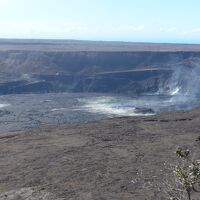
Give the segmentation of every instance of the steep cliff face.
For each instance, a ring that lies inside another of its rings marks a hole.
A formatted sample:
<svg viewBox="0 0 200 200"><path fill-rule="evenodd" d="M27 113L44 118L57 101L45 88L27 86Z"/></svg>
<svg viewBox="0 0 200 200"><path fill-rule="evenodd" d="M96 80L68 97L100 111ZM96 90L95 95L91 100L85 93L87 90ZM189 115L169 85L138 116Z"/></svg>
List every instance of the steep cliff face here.
<svg viewBox="0 0 200 200"><path fill-rule="evenodd" d="M65 74L74 74L78 73L85 74L93 74L101 72L108 72L119 71L148 68L155 68L153 67L161 68L174 67L178 64L190 64L196 59L200 58L200 52L40 52L36 51L31 52L27 51L6 51L4 52L0 52L0 72L12 73L27 74L32 74L55 75L56 73Z"/></svg>
<svg viewBox="0 0 200 200"><path fill-rule="evenodd" d="M148 93L153 93L161 91L160 87L166 90L170 88L167 85L172 79L174 73L182 68L190 70L200 62L200 52L196 51L175 52L138 51L98 51L75 51L77 52L46 51L10 50L8 51L0 51L0 94L19 93L44 92L100 92L123 93L135 94Z"/></svg>

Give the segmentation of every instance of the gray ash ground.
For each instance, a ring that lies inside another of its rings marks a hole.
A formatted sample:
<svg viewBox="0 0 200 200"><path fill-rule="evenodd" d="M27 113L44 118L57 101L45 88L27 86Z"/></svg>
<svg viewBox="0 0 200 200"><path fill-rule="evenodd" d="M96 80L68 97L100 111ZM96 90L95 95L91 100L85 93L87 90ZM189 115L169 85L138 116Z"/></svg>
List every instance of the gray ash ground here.
<svg viewBox="0 0 200 200"><path fill-rule="evenodd" d="M9 133L1 133L0 138L0 200L37 200L41 199L46 200L164 200L168 199L167 191L165 183L174 184L173 170L177 163L174 152L178 146L187 147L199 160L200 150L200 144L198 139L200 135L200 110L194 110L185 112L181 111L145 117L133 117L101 120L94 122L71 124L22 131ZM195 193L192 200L199 200L199 193Z"/></svg>
<svg viewBox="0 0 200 200"><path fill-rule="evenodd" d="M0 96L0 131L10 131L27 129L37 127L41 127L49 125L55 125L67 123L95 121L101 119L118 117L150 115L164 111L168 111L184 109L189 109L199 107L198 101L188 102L183 101L174 97L167 97L155 95L149 95L137 97L129 97L104 94L88 93L48 93L44 94L38 94L4 95Z"/></svg>
<svg viewBox="0 0 200 200"><path fill-rule="evenodd" d="M0 113L0 130L4 131L9 130L7 131L14 130L18 130L52 124L58 124L67 122L71 122L88 121L93 118L97 119L101 117L94 114L82 111L77 110L81 105L78 100L78 96L80 99L86 95L61 93L59 94L38 94L16 95L10 95L0 96L0 103L2 106Z"/></svg>

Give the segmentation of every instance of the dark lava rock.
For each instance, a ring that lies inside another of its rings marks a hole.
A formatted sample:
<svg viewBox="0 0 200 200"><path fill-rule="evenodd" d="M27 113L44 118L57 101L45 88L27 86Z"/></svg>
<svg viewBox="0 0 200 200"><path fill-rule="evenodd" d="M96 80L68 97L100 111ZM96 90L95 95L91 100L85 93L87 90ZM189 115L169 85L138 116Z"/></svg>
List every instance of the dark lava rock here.
<svg viewBox="0 0 200 200"><path fill-rule="evenodd" d="M154 110L150 108L136 108L136 113L149 114L155 114Z"/></svg>
<svg viewBox="0 0 200 200"><path fill-rule="evenodd" d="M0 117L2 117L2 116L11 114L11 112L6 110L0 110Z"/></svg>

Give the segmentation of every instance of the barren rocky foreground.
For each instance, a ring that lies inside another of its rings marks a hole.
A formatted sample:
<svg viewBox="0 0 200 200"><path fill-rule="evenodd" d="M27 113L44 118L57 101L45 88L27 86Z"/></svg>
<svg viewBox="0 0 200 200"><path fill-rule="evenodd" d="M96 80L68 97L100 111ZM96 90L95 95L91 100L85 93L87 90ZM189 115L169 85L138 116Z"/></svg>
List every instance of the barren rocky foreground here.
<svg viewBox="0 0 200 200"><path fill-rule="evenodd" d="M178 146L186 146L195 152L198 156L200 152L200 143L196 140L200 135L200 110L194 110L196 111L167 113L155 116L145 117L119 118L81 124L70 124L57 127L49 127L41 129L33 129L28 131L20 132L0 133L0 200L7 200L92 200L157 200L166 199L162 186L168 181L170 181L171 167L176 162L174 152Z"/></svg>

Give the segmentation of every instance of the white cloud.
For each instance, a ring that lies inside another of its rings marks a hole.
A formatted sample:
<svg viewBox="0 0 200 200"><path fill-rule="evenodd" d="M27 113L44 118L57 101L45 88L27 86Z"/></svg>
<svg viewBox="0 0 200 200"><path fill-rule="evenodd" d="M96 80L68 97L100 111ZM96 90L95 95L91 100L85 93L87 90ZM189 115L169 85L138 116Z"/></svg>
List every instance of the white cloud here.
<svg viewBox="0 0 200 200"><path fill-rule="evenodd" d="M137 24L139 25L129 24L125 24L127 23L122 24L106 26L96 25L90 25L82 24L78 22L54 21L13 21L15 20L9 21L4 21L0 20L0 37L25 38L51 38L87 39L122 39L152 38L180 38L178 37L187 38L191 38L194 36L200 36L200 28L195 28L188 30L182 30L175 27L166 26L160 27L148 26Z"/></svg>
<svg viewBox="0 0 200 200"><path fill-rule="evenodd" d="M144 25L140 25L134 26L135 25L122 24L122 26L121 24L117 30L116 28L116 31L128 33L133 33L144 32L145 30L145 26Z"/></svg>
<svg viewBox="0 0 200 200"><path fill-rule="evenodd" d="M184 30L180 33L184 36L198 36L199 35L200 37L200 28L196 27L198 28L194 28L189 30Z"/></svg>
<svg viewBox="0 0 200 200"><path fill-rule="evenodd" d="M75 34L89 34L91 31L89 27L82 25L78 23L58 22L50 21L38 21L40 22L34 21L30 21L32 22L26 21L0 21L0 37L3 36L9 36L7 37L14 36L31 37L31 36L35 37L46 36L44 35L51 36L62 36L66 35L66 36ZM95 28L95 31L97 31L97 28Z"/></svg>
<svg viewBox="0 0 200 200"><path fill-rule="evenodd" d="M42 37L54 37L59 37L63 38L63 37L67 38L92 36L93 37L97 36L97 37L109 35L109 36L116 35L125 35L137 33L141 33L145 31L145 27L142 25L135 26L126 24L124 24L117 26L109 26L105 27L98 25L87 25L81 24L77 22L68 22L62 21L64 22L50 21L1 21L0 19L0 37L37 37L35 38Z"/></svg>

